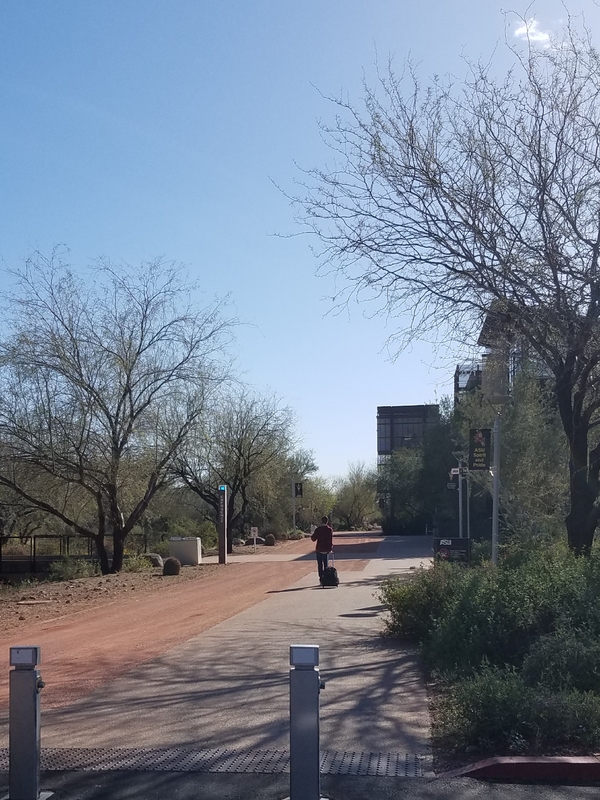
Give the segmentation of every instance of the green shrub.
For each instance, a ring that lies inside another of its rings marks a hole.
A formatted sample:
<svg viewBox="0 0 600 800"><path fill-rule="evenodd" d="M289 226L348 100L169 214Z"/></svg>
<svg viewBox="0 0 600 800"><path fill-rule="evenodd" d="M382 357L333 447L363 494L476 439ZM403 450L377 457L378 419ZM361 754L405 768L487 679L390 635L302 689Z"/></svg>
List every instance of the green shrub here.
<svg viewBox="0 0 600 800"><path fill-rule="evenodd" d="M581 692L593 691L600 695L600 640L588 631L562 628L552 633L541 637L532 644L523 662L522 674L526 685L541 685L552 691L577 690Z"/></svg>
<svg viewBox="0 0 600 800"><path fill-rule="evenodd" d="M203 550L209 550L215 548L218 542L218 531L216 526L211 520L204 520L198 527L196 532L188 535L197 535L201 540Z"/></svg>
<svg viewBox="0 0 600 800"><path fill-rule="evenodd" d="M460 751L470 747L497 754L546 752L567 749L597 750L600 745L600 697L590 692L569 691L552 694L542 689L526 686L521 676L514 669L498 670L486 665L478 675L461 681L441 694L435 719L434 736L437 742L447 748Z"/></svg>
<svg viewBox="0 0 600 800"><path fill-rule="evenodd" d="M288 537L287 533L283 531L280 531L275 534L273 534L276 540L279 541L287 541Z"/></svg>
<svg viewBox="0 0 600 800"><path fill-rule="evenodd" d="M90 577L97 574L97 569L95 564L87 560L64 557L59 561L55 561L50 564L48 575L49 580L54 581L63 581L86 577Z"/></svg>
<svg viewBox="0 0 600 800"><path fill-rule="evenodd" d="M471 548L471 563L473 566L482 564L486 561L490 561L492 552L491 540L485 539L481 541L472 541Z"/></svg>
<svg viewBox="0 0 600 800"><path fill-rule="evenodd" d="M304 538L304 534L301 530L297 529L293 529L288 532L287 537L290 540L300 540Z"/></svg>
<svg viewBox="0 0 600 800"><path fill-rule="evenodd" d="M164 561L163 568L163 576L175 576L180 574L181 567L181 563L177 558L173 557L169 557Z"/></svg>
<svg viewBox="0 0 600 800"><path fill-rule="evenodd" d="M387 626L389 632L414 641L423 642L433 631L438 620L446 614L458 591L458 586L464 579L465 570L443 562L436 565L435 569L420 569L408 578L393 578L382 582L381 599L389 614Z"/></svg>
<svg viewBox="0 0 600 800"><path fill-rule="evenodd" d="M576 749L589 752L600 748L600 554L594 551L589 559L576 557L563 546L548 544L524 547L512 543L504 549L498 568L485 561L469 568L450 564L438 564L431 570L420 570L408 579L392 579L383 584L381 597L389 613L388 628L391 633L420 642L427 666L444 683L436 701L435 737L445 747L460 750L469 746L494 753L547 752Z"/></svg>
<svg viewBox="0 0 600 800"><path fill-rule="evenodd" d="M148 558L141 554L139 555L128 555L124 557L122 569L123 572L140 572L152 569L152 565Z"/></svg>
<svg viewBox="0 0 600 800"><path fill-rule="evenodd" d="M449 564L438 564L432 570L420 570L409 581L397 579L384 583L381 597L389 612L388 628L393 633L421 642L427 663L431 669L469 674L485 660L498 666L509 664L520 666L535 640L562 627L585 630L600 637L600 558L580 559L565 551L544 550L529 553L526 558L503 562L495 569L489 562L470 568Z"/></svg>

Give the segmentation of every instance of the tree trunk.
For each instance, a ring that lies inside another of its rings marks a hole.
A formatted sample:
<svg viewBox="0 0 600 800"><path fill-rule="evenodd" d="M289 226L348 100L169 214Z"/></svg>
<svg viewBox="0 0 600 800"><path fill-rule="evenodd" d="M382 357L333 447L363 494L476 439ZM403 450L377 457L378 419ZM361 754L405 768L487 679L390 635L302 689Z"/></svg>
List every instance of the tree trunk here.
<svg viewBox="0 0 600 800"><path fill-rule="evenodd" d="M598 521L598 511L596 507L597 493L591 483L591 477L589 473L589 460L587 434L587 430L581 431L579 426L575 429L571 447L569 468L570 476L569 482L570 510L565 520L567 529L569 547L578 555L589 555Z"/></svg>
<svg viewBox="0 0 600 800"><path fill-rule="evenodd" d="M111 573L116 573L120 572L123 566L124 548L124 540L125 538L121 530L117 530L113 532L113 556L111 569Z"/></svg>
<svg viewBox="0 0 600 800"><path fill-rule="evenodd" d="M569 491L570 509L565 520L569 548L578 555L589 555L598 521L599 511L595 504L599 496L590 469L589 438L589 422L586 417L581 395L577 393L573 375L568 371L556 378L555 391L562 423L569 443Z"/></svg>
<svg viewBox="0 0 600 800"><path fill-rule="evenodd" d="M101 534L93 537L95 544L97 553L100 563L101 573L105 575L110 573L110 566L104 540L104 535Z"/></svg>
<svg viewBox="0 0 600 800"><path fill-rule="evenodd" d="M578 555L589 555L592 545L596 528L598 523L598 510L595 505L596 496L589 484L586 467L577 467L571 462L570 469L570 510L565 520L567 531L569 547Z"/></svg>
<svg viewBox="0 0 600 800"><path fill-rule="evenodd" d="M236 493L234 494L232 490L228 493L227 526L226 536L227 554L233 554L233 531L235 523L239 517L239 514L235 514L235 503Z"/></svg>

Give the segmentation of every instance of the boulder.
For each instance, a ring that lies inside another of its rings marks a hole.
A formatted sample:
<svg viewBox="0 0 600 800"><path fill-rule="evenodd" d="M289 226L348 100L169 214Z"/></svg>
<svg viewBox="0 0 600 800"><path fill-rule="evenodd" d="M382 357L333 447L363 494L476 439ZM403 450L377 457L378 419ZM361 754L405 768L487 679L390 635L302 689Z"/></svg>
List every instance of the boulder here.
<svg viewBox="0 0 600 800"><path fill-rule="evenodd" d="M144 556L147 560L149 560L153 567L157 567L162 568L163 566L163 559L161 555L156 553L145 553Z"/></svg>

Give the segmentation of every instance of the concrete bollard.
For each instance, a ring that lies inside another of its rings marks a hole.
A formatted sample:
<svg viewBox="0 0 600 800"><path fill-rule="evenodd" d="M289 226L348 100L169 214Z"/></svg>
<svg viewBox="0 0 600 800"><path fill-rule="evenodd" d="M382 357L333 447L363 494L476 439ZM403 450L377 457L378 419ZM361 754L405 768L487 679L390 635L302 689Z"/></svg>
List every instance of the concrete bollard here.
<svg viewBox="0 0 600 800"><path fill-rule="evenodd" d="M41 661L41 648L37 646L10 647L10 665L15 668L10 672L9 691L9 800L38 800L51 796L51 792L40 793L40 763L41 741L40 716L40 692L44 685L37 666Z"/></svg>
<svg viewBox="0 0 600 800"><path fill-rule="evenodd" d="M319 693L322 686L319 673L319 647L315 645L290 645L290 800L320 800L320 730Z"/></svg>

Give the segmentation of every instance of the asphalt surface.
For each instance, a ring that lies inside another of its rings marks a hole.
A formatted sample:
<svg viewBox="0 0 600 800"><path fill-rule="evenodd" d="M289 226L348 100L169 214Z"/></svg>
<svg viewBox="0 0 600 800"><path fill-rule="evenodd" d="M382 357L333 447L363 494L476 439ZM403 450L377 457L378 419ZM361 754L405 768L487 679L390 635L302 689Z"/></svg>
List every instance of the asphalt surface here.
<svg viewBox="0 0 600 800"><path fill-rule="evenodd" d="M190 774L167 772L82 772L60 773L54 772L43 774L42 790L52 790L56 800L280 800L289 797L289 775ZM490 783L467 779L445 780L441 779L379 778L340 776L323 776L321 782L321 795L333 800L599 800L600 786L519 785ZM0 772L0 797L8 785L8 776Z"/></svg>
<svg viewBox="0 0 600 800"><path fill-rule="evenodd" d="M249 753L289 748L289 644L319 644L325 689L321 694L321 749L327 751L430 755L429 720L426 692L417 655L411 648L401 648L382 637L383 613L377 590L383 577L407 572L430 559L432 539L424 537L387 537L376 550L366 536L364 545L336 560L341 582L338 589L320 589L315 572L253 607L199 635L67 707L42 712L43 748L87 748L110 759L110 754L128 748L232 749ZM43 771L42 790L54 790L57 800L149 800L156 798L235 800L283 798L289 795L289 773L279 771L275 774L125 770L105 769L82 771ZM441 800L492 798L523 800L546 797L557 800L600 797L599 787L495 784L464 778L450 780L436 779L429 777L410 778L347 774L324 774L321 779L322 794L336 800L406 797ZM8 775L0 771L0 798L8 784ZM168 620L152 620L149 624L168 624ZM5 725L0 740L6 741Z"/></svg>

